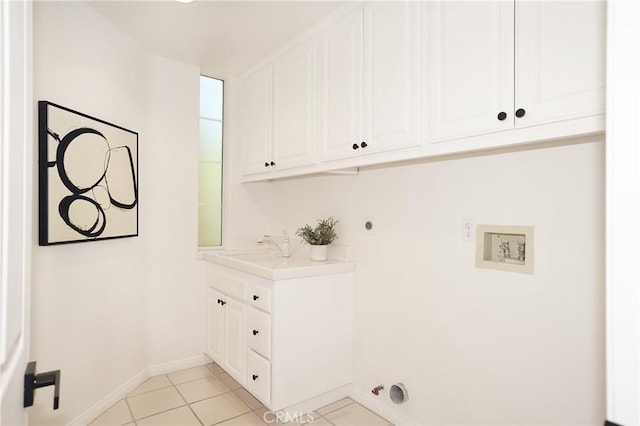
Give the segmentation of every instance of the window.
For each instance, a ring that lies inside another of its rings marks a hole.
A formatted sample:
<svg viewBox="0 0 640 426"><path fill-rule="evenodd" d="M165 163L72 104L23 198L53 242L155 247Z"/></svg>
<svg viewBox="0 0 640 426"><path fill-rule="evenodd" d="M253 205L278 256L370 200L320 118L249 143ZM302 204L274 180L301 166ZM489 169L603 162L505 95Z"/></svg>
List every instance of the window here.
<svg viewBox="0 0 640 426"><path fill-rule="evenodd" d="M200 114L199 125L200 129L199 148L199 204L198 233L199 246L221 246L222 242L221 233L222 217L222 140L223 118L223 81L218 79L200 76Z"/></svg>

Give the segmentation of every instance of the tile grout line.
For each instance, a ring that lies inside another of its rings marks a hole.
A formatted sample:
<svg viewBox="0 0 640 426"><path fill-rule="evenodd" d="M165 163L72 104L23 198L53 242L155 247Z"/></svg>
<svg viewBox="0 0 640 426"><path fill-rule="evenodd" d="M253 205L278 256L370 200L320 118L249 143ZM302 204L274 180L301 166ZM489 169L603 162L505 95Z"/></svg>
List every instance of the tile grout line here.
<svg viewBox="0 0 640 426"><path fill-rule="evenodd" d="M185 405L189 405L184 399L178 390L173 384L171 387L175 388L175 389L178 394L183 400L186 404L182 405L164 410L156 413L151 414L147 416L139 417L141 418L137 419L134 417L134 421L137 425L138 420L141 420L146 419L153 416L166 413L173 410L183 407ZM160 388L162 389L166 389L170 387L164 387L166 388ZM159 390L161 389L156 389Z"/></svg>
<svg viewBox="0 0 640 426"><path fill-rule="evenodd" d="M130 415L133 423L137 426L137 423L134 415L127 399L127 397L126 396L123 400L128 409Z"/></svg>
<svg viewBox="0 0 640 426"><path fill-rule="evenodd" d="M155 389L151 389L134 395L128 395L121 399L125 402L133 424L137 426L139 421L147 419L154 416L164 414L170 411L179 409L186 406L199 423L203 426L208 426L201 420L193 409L192 405L197 403L232 393L249 411L237 415L220 421L211 425L219 425L245 415L251 413L258 417L260 421L266 424L265 418L261 418L257 412L259 410L271 411L258 400L255 400L261 405L255 409L237 393L247 392L250 397L256 398L249 391L215 363L204 365L207 370L208 374L190 379L179 383L174 382L169 376L170 373L149 377L149 379L162 376L165 376L169 384ZM152 392L163 390L163 389L173 388L181 398L184 404L136 419L129 400ZM178 386L208 378L213 377L219 380L228 390L219 394L189 402L181 392ZM311 426L315 420L321 419L331 425L335 425L326 416L353 405L359 405L367 411L378 417L388 423L388 420L366 407L349 398L349 402L345 405L331 410L323 414L317 413L323 406L308 413L315 413L319 416L311 421L302 424L301 426ZM229 385L220 377L225 375L232 380L239 387L233 388ZM215 365L220 369L217 374L208 366ZM105 413L103 411L96 419ZM339 400L327 405L333 404L341 400Z"/></svg>
<svg viewBox="0 0 640 426"><path fill-rule="evenodd" d="M345 405L332 410L320 415L322 417L324 417L329 414L334 413L334 412L347 407L354 404L355 402L352 398L351 402ZM318 412L318 410L322 409L324 407L321 407L313 411ZM340 400L336 401L333 403L340 401ZM329 405L334 404L332 403L330 404L326 404Z"/></svg>
<svg viewBox="0 0 640 426"><path fill-rule="evenodd" d="M221 422L213 423L211 426L219 425L220 424L234 419L253 412L250 408L250 407L246 406L248 407L250 411L240 414L237 415L220 421Z"/></svg>
<svg viewBox="0 0 640 426"><path fill-rule="evenodd" d="M176 390L180 395L185 401L188 408L194 416L201 426L204 426L204 423L199 417L196 413L191 406L191 403L187 402L185 397L182 395L177 387L178 386L173 386L176 387Z"/></svg>

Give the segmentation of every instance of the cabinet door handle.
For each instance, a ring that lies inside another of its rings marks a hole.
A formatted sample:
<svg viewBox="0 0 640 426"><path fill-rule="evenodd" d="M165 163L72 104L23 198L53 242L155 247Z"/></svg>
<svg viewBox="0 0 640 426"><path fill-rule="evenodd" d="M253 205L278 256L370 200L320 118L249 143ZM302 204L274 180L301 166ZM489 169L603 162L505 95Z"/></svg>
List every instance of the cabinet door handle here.
<svg viewBox="0 0 640 426"><path fill-rule="evenodd" d="M255 337L258 333L259 335L259 331L254 329L252 332L252 333Z"/></svg>
<svg viewBox="0 0 640 426"><path fill-rule="evenodd" d="M359 145L355 143L352 145L352 149L355 150L357 150L359 147Z"/></svg>
<svg viewBox="0 0 640 426"><path fill-rule="evenodd" d="M277 164L275 162L271 161L270 164L270 166L274 166Z"/></svg>
<svg viewBox="0 0 640 426"><path fill-rule="evenodd" d="M221 305L223 306L228 302L226 302L223 300L221 300Z"/></svg>
<svg viewBox="0 0 640 426"><path fill-rule="evenodd" d="M255 381L258 379L258 375L253 374L252 376L252 380Z"/></svg>
<svg viewBox="0 0 640 426"><path fill-rule="evenodd" d="M507 116L506 112L500 112L497 116L498 120L503 121L507 118Z"/></svg>
<svg viewBox="0 0 640 426"><path fill-rule="evenodd" d="M369 145L367 143L363 141L360 146L362 147L360 148L365 148Z"/></svg>
<svg viewBox="0 0 640 426"><path fill-rule="evenodd" d="M256 301L260 298L259 297L258 295L253 295L253 300Z"/></svg>
<svg viewBox="0 0 640 426"><path fill-rule="evenodd" d="M526 112L526 110L521 108L518 108L515 113L516 117L521 118L525 116Z"/></svg>
<svg viewBox="0 0 640 426"><path fill-rule="evenodd" d="M217 299L217 303L220 304L222 303L222 300L221 299Z"/></svg>
<svg viewBox="0 0 640 426"><path fill-rule="evenodd" d="M265 162L264 166L267 167L269 167L269 163L267 162Z"/></svg>

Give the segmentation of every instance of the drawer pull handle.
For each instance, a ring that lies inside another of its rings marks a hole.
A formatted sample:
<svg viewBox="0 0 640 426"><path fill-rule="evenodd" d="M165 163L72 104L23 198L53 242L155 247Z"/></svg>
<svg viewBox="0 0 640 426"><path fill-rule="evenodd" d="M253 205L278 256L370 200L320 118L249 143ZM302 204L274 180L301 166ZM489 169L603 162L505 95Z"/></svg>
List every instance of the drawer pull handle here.
<svg viewBox="0 0 640 426"><path fill-rule="evenodd" d="M253 296L253 300L256 301L259 299L259 296L254 294Z"/></svg>
<svg viewBox="0 0 640 426"><path fill-rule="evenodd" d="M259 335L259 331L254 329L252 332L252 333L255 337L258 333Z"/></svg>
<svg viewBox="0 0 640 426"><path fill-rule="evenodd" d="M252 376L252 380L255 381L258 379L258 375L253 374Z"/></svg>

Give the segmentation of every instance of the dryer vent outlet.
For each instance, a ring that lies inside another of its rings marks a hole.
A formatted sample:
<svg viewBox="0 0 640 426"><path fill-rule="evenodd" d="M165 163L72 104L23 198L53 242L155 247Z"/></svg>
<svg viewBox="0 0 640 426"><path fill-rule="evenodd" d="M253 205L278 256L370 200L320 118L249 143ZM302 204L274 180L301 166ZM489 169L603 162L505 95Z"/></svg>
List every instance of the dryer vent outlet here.
<svg viewBox="0 0 640 426"><path fill-rule="evenodd" d="M402 383L397 383L392 385L389 392L391 400L396 404L402 404L408 400L408 393L405 387Z"/></svg>

